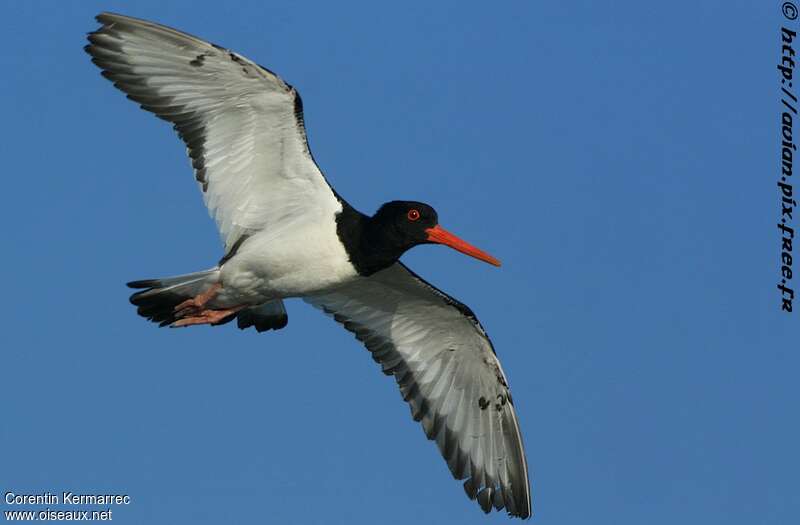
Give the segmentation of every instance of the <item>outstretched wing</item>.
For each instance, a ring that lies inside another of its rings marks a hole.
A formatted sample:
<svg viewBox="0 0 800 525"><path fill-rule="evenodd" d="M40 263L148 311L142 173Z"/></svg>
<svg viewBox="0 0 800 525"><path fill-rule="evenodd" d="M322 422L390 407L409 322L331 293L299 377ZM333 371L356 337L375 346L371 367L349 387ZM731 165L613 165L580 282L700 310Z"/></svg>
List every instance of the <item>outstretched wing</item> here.
<svg viewBox="0 0 800 525"><path fill-rule="evenodd" d="M303 298L308 302L325 311L362 341L386 374L394 375L404 398L410 405L413 418L421 422L427 437L436 442L456 480L467 478L464 486L469 497L477 500L484 511L506 509L510 515L526 518L532 513L526 459L521 436L507 381L487 335L470 309L428 284L399 262L390 267L326 294Z"/></svg>
<svg viewBox="0 0 800 525"><path fill-rule="evenodd" d="M236 53L159 24L104 12L96 18L103 26L88 36L90 43L85 48L105 76L143 108L172 123L185 144L206 204L217 224L228 252L245 236L264 228L278 228L298 220L314 220L324 215L330 216L340 209L340 204L313 159L308 147L304 126L301 98L295 89L273 73Z"/></svg>

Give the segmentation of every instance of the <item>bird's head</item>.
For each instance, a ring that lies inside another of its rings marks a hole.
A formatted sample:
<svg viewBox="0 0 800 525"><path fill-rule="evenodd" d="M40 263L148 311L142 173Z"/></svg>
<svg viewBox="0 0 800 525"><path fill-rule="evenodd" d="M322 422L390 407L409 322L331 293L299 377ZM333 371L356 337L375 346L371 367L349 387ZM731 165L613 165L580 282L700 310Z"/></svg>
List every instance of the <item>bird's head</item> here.
<svg viewBox="0 0 800 525"><path fill-rule="evenodd" d="M378 231L384 241L398 248L401 253L417 245L433 243L446 245L456 250L493 265L500 266L500 261L483 251L460 239L440 226L438 222L438 214L434 208L424 203L412 201L393 201L383 204L371 219L372 224Z"/></svg>

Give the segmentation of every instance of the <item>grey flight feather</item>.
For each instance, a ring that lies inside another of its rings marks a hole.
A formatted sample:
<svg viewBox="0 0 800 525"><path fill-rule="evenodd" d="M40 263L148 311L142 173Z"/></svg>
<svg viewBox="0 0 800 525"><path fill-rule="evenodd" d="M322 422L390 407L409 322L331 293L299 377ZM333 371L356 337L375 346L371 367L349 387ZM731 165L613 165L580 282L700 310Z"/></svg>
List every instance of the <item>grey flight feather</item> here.
<svg viewBox="0 0 800 525"><path fill-rule="evenodd" d="M386 374L394 376L415 420L420 421L427 437L436 442L454 477L465 480L464 487L470 499L476 499L484 511L505 509L510 515L525 518L532 514L526 458L517 418L505 375L486 334L471 311L417 276L399 262L391 267L324 294L303 299L329 314L362 341Z"/></svg>

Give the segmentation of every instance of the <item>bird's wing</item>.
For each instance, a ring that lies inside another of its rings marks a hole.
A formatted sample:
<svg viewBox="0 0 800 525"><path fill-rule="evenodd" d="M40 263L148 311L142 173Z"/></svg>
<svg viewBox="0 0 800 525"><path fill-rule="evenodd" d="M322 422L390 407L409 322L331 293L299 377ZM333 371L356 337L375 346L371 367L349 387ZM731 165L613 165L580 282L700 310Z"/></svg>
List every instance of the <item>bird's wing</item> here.
<svg viewBox="0 0 800 525"><path fill-rule="evenodd" d="M331 215L340 209L340 203L313 159L307 143L300 95L296 90L272 72L236 53L165 26L116 14L103 13L96 18L103 26L88 36L90 43L85 48L105 76L143 108L172 123L184 142L210 214L215 218L227 251L247 235L265 228L276 228L299 219L312 220L324 214Z"/></svg>
<svg viewBox="0 0 800 525"><path fill-rule="evenodd" d="M510 515L526 518L532 513L526 460L519 426L504 373L485 332L470 309L424 281L399 262L391 267L324 294L303 299L329 314L364 343L385 374L394 376L415 420L420 421L428 438L436 442L456 480L467 478L464 486L470 498L477 499L484 511L505 508Z"/></svg>

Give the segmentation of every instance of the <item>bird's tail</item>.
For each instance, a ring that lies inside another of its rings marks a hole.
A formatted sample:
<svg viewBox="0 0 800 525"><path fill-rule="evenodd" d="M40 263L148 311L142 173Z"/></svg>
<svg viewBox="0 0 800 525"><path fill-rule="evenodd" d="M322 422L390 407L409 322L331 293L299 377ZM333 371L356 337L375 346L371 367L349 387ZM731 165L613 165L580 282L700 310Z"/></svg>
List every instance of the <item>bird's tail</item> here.
<svg viewBox="0 0 800 525"><path fill-rule="evenodd" d="M135 281L127 283L129 287L142 290L131 295L130 302L136 306L138 314L162 326L170 325L181 318L176 313L176 307L187 299L195 298L219 282L219 267L208 270L174 277ZM252 326L259 332L270 330L279 330L287 325L288 319L282 299L275 299L264 303L244 308L237 313L215 324L223 324L238 317L238 327L244 329Z"/></svg>
<svg viewBox="0 0 800 525"><path fill-rule="evenodd" d="M137 307L138 314L162 326L170 325L177 320L175 313L175 307L184 301L202 293L219 281L220 268L214 268L209 270L183 275L158 279L140 280L127 283L130 288L144 289L130 296L130 302Z"/></svg>

